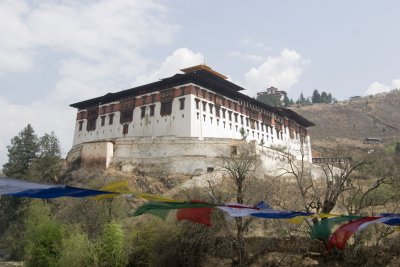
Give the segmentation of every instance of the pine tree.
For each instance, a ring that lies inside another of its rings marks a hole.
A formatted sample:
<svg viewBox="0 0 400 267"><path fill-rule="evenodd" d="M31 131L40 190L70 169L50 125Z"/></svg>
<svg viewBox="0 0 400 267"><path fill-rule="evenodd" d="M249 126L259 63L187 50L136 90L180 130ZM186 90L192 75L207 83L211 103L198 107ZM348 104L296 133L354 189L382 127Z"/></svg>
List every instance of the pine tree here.
<svg viewBox="0 0 400 267"><path fill-rule="evenodd" d="M330 92L327 97L327 103L332 103L333 100L332 95Z"/></svg>
<svg viewBox="0 0 400 267"><path fill-rule="evenodd" d="M312 99L311 98L312 102L313 103L321 103L321 96L316 88L313 92Z"/></svg>
<svg viewBox="0 0 400 267"><path fill-rule="evenodd" d="M40 138L38 143L39 149L39 154L36 160L32 163L31 168L30 174L34 177L42 182L57 182L57 176L59 172L61 165L61 149L59 141L54 132L51 132L51 134L46 134Z"/></svg>
<svg viewBox="0 0 400 267"><path fill-rule="evenodd" d="M290 105L290 101L288 97L286 96L288 95L284 95L284 97L283 101L284 107L289 107Z"/></svg>
<svg viewBox="0 0 400 267"><path fill-rule="evenodd" d="M11 140L11 145L7 146L8 154L8 162L3 165L3 172L6 176L14 178L26 178L30 167L33 161L37 158L38 148L38 140L36 135L31 125L29 123L20 133Z"/></svg>
<svg viewBox="0 0 400 267"><path fill-rule="evenodd" d="M326 92L324 90L321 94L320 98L320 102L323 103L328 103L328 96Z"/></svg>
<svg viewBox="0 0 400 267"><path fill-rule="evenodd" d="M299 97L299 98L296 103L299 104L305 104L305 99L303 95L303 93L301 93Z"/></svg>

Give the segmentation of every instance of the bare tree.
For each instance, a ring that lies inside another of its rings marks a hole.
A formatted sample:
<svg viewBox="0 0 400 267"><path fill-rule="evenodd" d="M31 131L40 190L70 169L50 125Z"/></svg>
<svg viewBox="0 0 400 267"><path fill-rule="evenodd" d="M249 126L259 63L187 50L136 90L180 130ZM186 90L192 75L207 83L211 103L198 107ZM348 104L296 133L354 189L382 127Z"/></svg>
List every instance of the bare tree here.
<svg viewBox="0 0 400 267"><path fill-rule="evenodd" d="M301 153L302 159L295 159L288 151L285 166L279 169L280 172L279 177L286 175L294 177L303 208L307 211L312 211L325 213L329 213L333 210L342 194L347 191L357 190L357 183L353 182L354 179L365 173L363 170L372 168L376 162L372 154L367 154L356 160L352 159L343 149L337 148L334 153L331 152L329 157L324 155L319 166L322 171L322 177L313 177L312 172L312 167L311 163L305 161L304 153ZM387 178L389 174L381 174L379 178L375 178L375 182L365 192L364 199L381 185ZM368 203L363 200L362 201L364 205Z"/></svg>
<svg viewBox="0 0 400 267"><path fill-rule="evenodd" d="M254 204L254 198L266 193L261 190L261 185L255 186L253 185L258 184L258 173L259 159L249 144L243 142L238 148L238 154L223 158L223 161L220 167L220 170L225 173L232 182L237 203L242 204ZM247 266L252 263L267 250L267 247L249 257L248 249L246 245L245 234L248 231L253 219L252 217L244 218L238 216L235 220L236 235L235 237L236 245L235 247L237 251L236 256L233 260L233 265L240 266ZM256 191L253 187L257 187Z"/></svg>

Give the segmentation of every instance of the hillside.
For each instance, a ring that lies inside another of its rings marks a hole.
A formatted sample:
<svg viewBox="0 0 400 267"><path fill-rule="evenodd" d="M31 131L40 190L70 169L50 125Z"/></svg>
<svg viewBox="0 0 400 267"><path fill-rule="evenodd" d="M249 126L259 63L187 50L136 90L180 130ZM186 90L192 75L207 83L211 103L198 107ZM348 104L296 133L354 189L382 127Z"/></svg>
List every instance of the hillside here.
<svg viewBox="0 0 400 267"><path fill-rule="evenodd" d="M361 145L364 139L368 137L380 138L384 140L386 145L400 138L400 90L387 93L364 97L353 100L342 101L334 104L316 104L308 106L299 106L291 108L317 125L310 128L312 143L317 146L329 146L329 143L346 143L356 145Z"/></svg>

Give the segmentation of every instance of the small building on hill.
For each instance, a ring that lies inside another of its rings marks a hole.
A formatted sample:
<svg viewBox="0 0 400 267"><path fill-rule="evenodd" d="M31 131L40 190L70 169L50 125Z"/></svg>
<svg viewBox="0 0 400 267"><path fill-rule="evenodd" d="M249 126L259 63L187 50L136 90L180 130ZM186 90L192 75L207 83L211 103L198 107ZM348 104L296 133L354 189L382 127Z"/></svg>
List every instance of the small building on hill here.
<svg viewBox="0 0 400 267"><path fill-rule="evenodd" d="M384 141L380 138L368 137L370 138L366 138L363 143L366 144L382 144L383 142Z"/></svg>
<svg viewBox="0 0 400 267"><path fill-rule="evenodd" d="M272 86L272 87L267 88L265 91L257 93L257 97L265 95L272 96L281 101L283 101L285 96L288 94L286 92L282 90L278 90L278 88Z"/></svg>
<svg viewBox="0 0 400 267"><path fill-rule="evenodd" d="M244 139L258 143L265 147L278 147L287 149L290 153L299 158L304 154L307 161L311 162L311 146L308 128L314 124L290 109L272 107L264 104L242 93L243 88L227 80L224 76L204 64L180 70L183 72L161 80L126 90L108 94L69 105L77 109L72 154L79 155L83 160L88 159L105 163L106 165L131 158L148 158L175 157L190 152L191 156L207 156L207 150L217 150L211 153L217 156L220 144ZM198 168L194 166L188 168Z"/></svg>

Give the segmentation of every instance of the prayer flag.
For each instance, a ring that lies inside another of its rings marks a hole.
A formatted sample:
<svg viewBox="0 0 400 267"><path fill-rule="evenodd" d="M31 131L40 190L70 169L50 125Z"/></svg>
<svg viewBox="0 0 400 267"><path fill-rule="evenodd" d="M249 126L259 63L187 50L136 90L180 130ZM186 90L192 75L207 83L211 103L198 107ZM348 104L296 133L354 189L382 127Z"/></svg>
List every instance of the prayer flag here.
<svg viewBox="0 0 400 267"><path fill-rule="evenodd" d="M348 223L343 225L336 230L330 238L329 241L328 245L328 249L335 247L338 249L344 249L346 245L347 241L351 236L351 235L355 233L362 224L379 219L381 217L366 217L358 219L357 219Z"/></svg>
<svg viewBox="0 0 400 267"><path fill-rule="evenodd" d="M218 206L217 208L222 210L226 212L232 217L243 217L248 216L260 210L259 208L235 203L229 203L222 206Z"/></svg>
<svg viewBox="0 0 400 267"><path fill-rule="evenodd" d="M340 217L327 218L323 219L319 222L314 224L311 230L311 238L321 240L328 241L331 234L332 229L337 225L353 220L361 218L360 216L338 216Z"/></svg>
<svg viewBox="0 0 400 267"><path fill-rule="evenodd" d="M215 204L204 203L190 202L148 202L138 207L131 215L133 216L137 216L148 213L152 214L151 213L152 210L168 210L186 208L212 208L216 206Z"/></svg>
<svg viewBox="0 0 400 267"><path fill-rule="evenodd" d="M17 197L41 198L43 199L63 197L67 196L70 197L86 197L107 194L112 194L112 192L80 188L61 185L42 184L20 180L11 179L2 177L0 179L0 195L5 195Z"/></svg>
<svg viewBox="0 0 400 267"><path fill-rule="evenodd" d="M188 220L197 223L202 224L207 226L211 226L211 218L212 208L208 207L203 207L205 208L183 208L178 210L177 213L177 220L179 221L184 220Z"/></svg>

